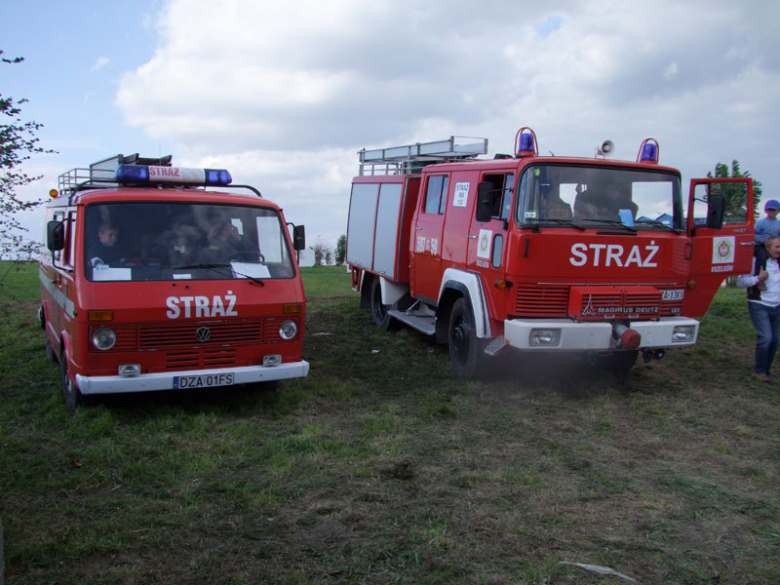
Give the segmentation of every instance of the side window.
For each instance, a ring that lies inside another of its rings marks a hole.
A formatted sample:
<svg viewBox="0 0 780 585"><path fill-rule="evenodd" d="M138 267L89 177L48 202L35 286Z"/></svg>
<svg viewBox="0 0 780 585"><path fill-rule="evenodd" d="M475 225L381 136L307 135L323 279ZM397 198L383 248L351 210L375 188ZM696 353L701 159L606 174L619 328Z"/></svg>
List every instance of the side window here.
<svg viewBox="0 0 780 585"><path fill-rule="evenodd" d="M61 263L66 253L67 248L68 244L67 235L66 236L66 248L62 250L58 250L53 252L52 256L54 261ZM63 222L66 216L64 211L55 211L51 220L56 221Z"/></svg>
<svg viewBox="0 0 780 585"><path fill-rule="evenodd" d="M65 267L73 269L75 254L75 247L76 219L77 213L71 210L68 214L68 219L65 226L66 236L63 263Z"/></svg>
<svg viewBox="0 0 780 585"><path fill-rule="evenodd" d="M501 174L485 175L481 181L493 183L492 196L492 209L491 214L494 219L508 219L510 215L512 204L512 196L514 188L514 173L508 173L506 174Z"/></svg>
<svg viewBox="0 0 780 585"><path fill-rule="evenodd" d="M449 177L445 175L429 176L426 192L425 201L425 213L438 214L443 214L446 208L448 185L448 181Z"/></svg>
<svg viewBox="0 0 780 585"><path fill-rule="evenodd" d="M503 242L504 238L502 234L498 233L495 237L493 242L493 246L491 260L492 266L495 268L499 268L501 264L503 252Z"/></svg>

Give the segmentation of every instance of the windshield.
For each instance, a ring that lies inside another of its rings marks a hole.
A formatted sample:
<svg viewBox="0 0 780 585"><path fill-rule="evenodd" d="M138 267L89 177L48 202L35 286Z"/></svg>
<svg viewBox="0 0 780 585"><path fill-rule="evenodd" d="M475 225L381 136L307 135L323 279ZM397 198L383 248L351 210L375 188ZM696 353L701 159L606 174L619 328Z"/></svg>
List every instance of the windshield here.
<svg viewBox="0 0 780 585"><path fill-rule="evenodd" d="M154 281L249 278L259 280L293 277L294 271L281 218L276 210L259 207L231 205L145 202L96 204L87 206L84 230L85 265L88 279L96 281Z"/></svg>
<svg viewBox="0 0 780 585"><path fill-rule="evenodd" d="M519 180L519 198L516 221L520 225L534 224L591 226L616 224L639 229L682 229L684 224L679 176L672 173L628 168L576 165L534 165L525 170Z"/></svg>

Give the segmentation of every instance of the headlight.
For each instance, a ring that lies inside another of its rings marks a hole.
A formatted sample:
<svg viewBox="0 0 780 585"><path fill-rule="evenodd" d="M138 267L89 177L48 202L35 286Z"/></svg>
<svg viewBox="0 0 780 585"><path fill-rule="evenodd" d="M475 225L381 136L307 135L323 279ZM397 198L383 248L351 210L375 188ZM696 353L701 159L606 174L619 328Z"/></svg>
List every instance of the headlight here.
<svg viewBox="0 0 780 585"><path fill-rule="evenodd" d="M93 333L92 342L95 347L100 350L109 350L116 344L116 333L111 329L106 327L102 327Z"/></svg>
<svg viewBox="0 0 780 585"><path fill-rule="evenodd" d="M285 340L290 340L294 338L297 334L298 330L297 324L291 320L287 320L282 323L279 330L279 335Z"/></svg>
<svg viewBox="0 0 780 585"><path fill-rule="evenodd" d="M691 325L682 325L674 327L672 337L672 342L677 343L693 342L695 338L696 327Z"/></svg>
<svg viewBox="0 0 780 585"><path fill-rule="evenodd" d="M552 328L546 328L544 329L532 329L529 335L529 346L556 346L560 344L561 330Z"/></svg>

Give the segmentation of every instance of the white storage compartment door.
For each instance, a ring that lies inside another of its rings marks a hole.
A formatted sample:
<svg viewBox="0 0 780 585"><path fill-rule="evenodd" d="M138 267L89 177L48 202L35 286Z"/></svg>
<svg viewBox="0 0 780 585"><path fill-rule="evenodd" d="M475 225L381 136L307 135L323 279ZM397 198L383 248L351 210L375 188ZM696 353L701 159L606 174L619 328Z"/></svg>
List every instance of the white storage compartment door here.
<svg viewBox="0 0 780 585"><path fill-rule="evenodd" d="M347 255L346 259L348 263L372 271L372 261L374 254L374 230L376 222L377 201L379 192L379 183L355 183L352 187L347 236Z"/></svg>
<svg viewBox="0 0 780 585"><path fill-rule="evenodd" d="M398 183L381 184L379 195L379 203L377 207L377 216L374 246L373 271L383 275L391 280L395 280L397 275L397 264L399 240L399 223L400 223L402 184Z"/></svg>

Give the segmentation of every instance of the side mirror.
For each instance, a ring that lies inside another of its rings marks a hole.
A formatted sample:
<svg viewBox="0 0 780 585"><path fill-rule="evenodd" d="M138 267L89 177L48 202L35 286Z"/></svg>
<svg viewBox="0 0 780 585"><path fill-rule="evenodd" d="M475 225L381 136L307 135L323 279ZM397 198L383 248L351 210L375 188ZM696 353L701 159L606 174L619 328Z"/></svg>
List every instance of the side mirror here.
<svg viewBox="0 0 780 585"><path fill-rule="evenodd" d="M707 228L716 229L722 229L725 210L725 196L722 194L713 194L711 193L708 198L707 224L706 224Z"/></svg>
<svg viewBox="0 0 780 585"><path fill-rule="evenodd" d="M47 248L53 252L63 250L65 243L65 235L64 222L55 220L53 220L48 222L47 227Z"/></svg>
<svg viewBox="0 0 780 585"><path fill-rule="evenodd" d="M487 222L491 220L492 216L492 191L496 188L491 182L480 182L478 185L476 208L476 222Z"/></svg>
<svg viewBox="0 0 780 585"><path fill-rule="evenodd" d="M305 226L301 225L294 225L293 228L293 246L296 251L305 250L306 246L305 231Z"/></svg>

